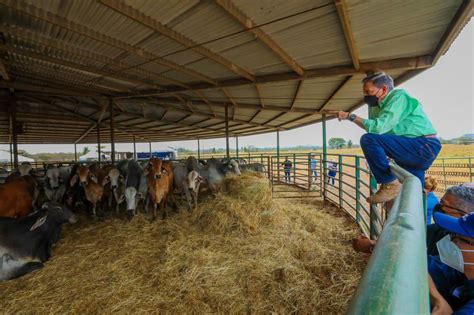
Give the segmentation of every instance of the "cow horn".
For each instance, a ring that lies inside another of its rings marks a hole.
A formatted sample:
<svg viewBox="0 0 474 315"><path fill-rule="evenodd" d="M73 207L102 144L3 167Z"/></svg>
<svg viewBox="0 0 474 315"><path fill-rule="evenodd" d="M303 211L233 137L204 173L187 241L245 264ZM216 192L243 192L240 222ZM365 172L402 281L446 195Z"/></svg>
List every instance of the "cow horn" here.
<svg viewBox="0 0 474 315"><path fill-rule="evenodd" d="M43 216L43 217L38 218L36 222L31 226L30 231L32 231L36 229L41 226L46 222L47 216Z"/></svg>

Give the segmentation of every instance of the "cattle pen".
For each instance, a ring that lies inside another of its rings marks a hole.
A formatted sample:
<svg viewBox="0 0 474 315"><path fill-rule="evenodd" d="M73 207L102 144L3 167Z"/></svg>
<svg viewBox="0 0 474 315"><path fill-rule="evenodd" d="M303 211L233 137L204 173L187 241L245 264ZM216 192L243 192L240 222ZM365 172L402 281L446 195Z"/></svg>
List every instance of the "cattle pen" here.
<svg viewBox="0 0 474 315"><path fill-rule="evenodd" d="M95 143L98 147L98 164L119 164L115 148L117 142L133 145L133 158L137 160L136 143L151 143L186 140L197 141L199 159L201 140L226 137L226 155L218 157L265 165L264 172L251 172L226 178L223 192L202 197L198 209L173 213L168 219L150 223L143 213L128 222L123 215L110 215L103 222L79 213L79 224L67 227L44 268L20 278L0 283L0 313L270 313L429 314L429 307L422 192L418 180L399 166L391 163L392 172L404 184L389 213L364 201L378 188L361 155L329 154L327 144L329 110L353 111L364 105L359 83L366 74L380 69L393 77L397 86L437 64L472 16L473 0L399 2L381 10L380 5L351 0L285 1L218 0L208 1L95 0L73 1L0 0L0 143L10 146L9 171L19 168L19 145L57 143L74 147L75 159L71 164L79 163L77 145ZM288 175L283 168L284 156L280 151L280 132L320 122L323 147L318 153L289 155L294 166ZM457 160L439 159L430 171L442 178L441 190L473 176L472 156ZM238 137L275 133L277 154L239 155ZM350 239L360 233L380 242L369 259L351 252ZM111 144L110 161L102 161L101 147L105 143ZM336 163L336 177L328 177L328 163ZM236 156L230 156L230 138L236 138ZM312 155L320 162L316 171L310 168ZM5 255L0 257L0 267L8 263Z"/></svg>

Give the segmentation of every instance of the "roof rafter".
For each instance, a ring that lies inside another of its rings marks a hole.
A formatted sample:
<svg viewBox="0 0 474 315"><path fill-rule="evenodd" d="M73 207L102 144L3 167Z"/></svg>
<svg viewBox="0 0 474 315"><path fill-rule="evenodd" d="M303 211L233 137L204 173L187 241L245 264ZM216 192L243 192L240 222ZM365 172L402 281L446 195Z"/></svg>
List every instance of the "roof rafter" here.
<svg viewBox="0 0 474 315"><path fill-rule="evenodd" d="M253 74L218 54L200 45L192 40L155 20L119 0L99 0L102 4L131 19L181 44L189 48L195 52L204 56L220 64L229 70L251 81L252 81L256 78Z"/></svg>
<svg viewBox="0 0 474 315"><path fill-rule="evenodd" d="M88 93L83 91L74 89L68 90L52 88L39 85L35 85L17 82L4 81L0 81L0 88L13 88L17 90L31 91L34 92L47 93L59 95L73 96L92 97L98 96L98 94L94 94L89 92Z"/></svg>
<svg viewBox="0 0 474 315"><path fill-rule="evenodd" d="M336 95L336 94L340 92L347 82L350 81L353 76L347 76L338 86L331 94L324 104L319 108L319 112L323 112L328 105L329 105Z"/></svg>
<svg viewBox="0 0 474 315"><path fill-rule="evenodd" d="M335 4L339 18L344 34L346 41L347 46L352 60L353 65L356 70L359 69L360 62L359 61L359 55L357 47L354 38L350 20L348 14L347 8L345 0L335 0Z"/></svg>
<svg viewBox="0 0 474 315"><path fill-rule="evenodd" d="M423 55L423 56L399 58L395 59L376 61L373 62L361 63L358 70L354 69L353 65L346 65L309 69L305 71L305 76L302 77L293 72L277 73L258 76L256 78L255 83L259 84L308 79L322 77L344 75L350 75L367 72L374 69L385 70L411 69L426 68L431 66L431 55ZM201 82L201 83L192 84L190 89L181 88L175 87L161 92L153 93L142 93L131 95L118 96L114 98L129 98L149 96L153 96L168 95L173 93L227 87L242 86L252 84L246 80L238 79L226 79L218 82L218 85L216 86Z"/></svg>
<svg viewBox="0 0 474 315"><path fill-rule="evenodd" d="M238 22L250 33L254 35L267 47L281 59L289 66L298 74L302 76L304 75L304 70L290 55L267 34L262 30L256 26L256 24L229 0L215 0L216 3L226 12Z"/></svg>
<svg viewBox="0 0 474 315"><path fill-rule="evenodd" d="M142 49L98 32L83 25L77 24L62 17L29 4L24 1L16 0L0 0L0 4L8 7L21 13L43 21L60 27L83 36L108 45L122 50L146 60L149 62L153 62L198 79L211 83L215 83L216 81L198 72L159 57Z"/></svg>

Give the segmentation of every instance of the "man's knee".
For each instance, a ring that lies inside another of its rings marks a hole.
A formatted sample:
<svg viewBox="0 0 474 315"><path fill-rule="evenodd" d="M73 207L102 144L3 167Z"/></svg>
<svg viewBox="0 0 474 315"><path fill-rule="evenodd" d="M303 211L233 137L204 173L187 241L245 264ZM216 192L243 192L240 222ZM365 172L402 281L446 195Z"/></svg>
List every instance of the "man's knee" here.
<svg viewBox="0 0 474 315"><path fill-rule="evenodd" d="M367 133L363 135L362 134L360 141L360 143L361 147L365 147L372 144L376 143L380 135L377 134Z"/></svg>

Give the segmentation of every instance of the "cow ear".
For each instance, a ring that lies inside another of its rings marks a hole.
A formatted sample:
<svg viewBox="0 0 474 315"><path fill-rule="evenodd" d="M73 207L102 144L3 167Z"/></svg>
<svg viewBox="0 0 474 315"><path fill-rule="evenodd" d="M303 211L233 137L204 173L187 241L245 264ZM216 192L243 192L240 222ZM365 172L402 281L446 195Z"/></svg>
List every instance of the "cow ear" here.
<svg viewBox="0 0 474 315"><path fill-rule="evenodd" d="M110 177L108 176L106 176L103 180L101 184L103 185L101 186L103 186L107 185L110 181ZM95 182L97 183L97 178Z"/></svg>
<svg viewBox="0 0 474 315"><path fill-rule="evenodd" d="M203 182L206 180L201 176L199 175L197 179L198 179L198 182Z"/></svg>
<svg viewBox="0 0 474 315"><path fill-rule="evenodd" d="M98 179L97 178L94 174L90 173L89 176L89 177L93 182L98 183Z"/></svg>
<svg viewBox="0 0 474 315"><path fill-rule="evenodd" d="M75 185L77 183L78 179L78 175L77 174L73 176L70 181L70 185L71 187Z"/></svg>
<svg viewBox="0 0 474 315"><path fill-rule="evenodd" d="M38 218L35 223L31 226L30 231L33 231L41 226L46 222L47 216L43 216L43 217Z"/></svg>
<svg viewBox="0 0 474 315"><path fill-rule="evenodd" d="M169 175L168 171L164 168L162 168L162 173L165 175Z"/></svg>
<svg viewBox="0 0 474 315"><path fill-rule="evenodd" d="M123 175L119 175L119 179L120 181L124 181L124 179L125 179Z"/></svg>

